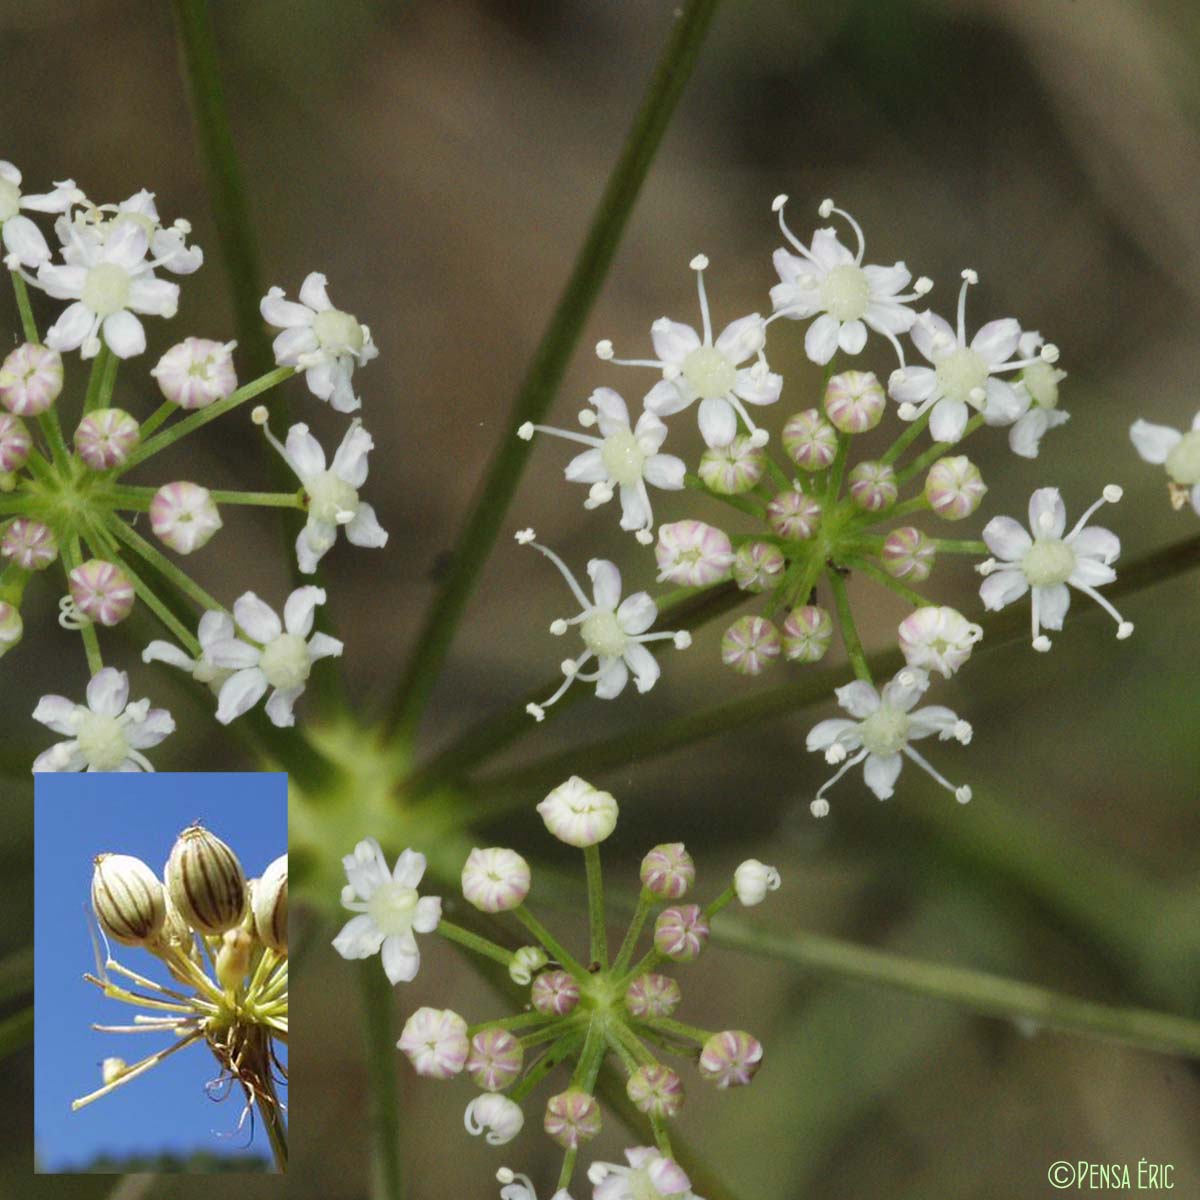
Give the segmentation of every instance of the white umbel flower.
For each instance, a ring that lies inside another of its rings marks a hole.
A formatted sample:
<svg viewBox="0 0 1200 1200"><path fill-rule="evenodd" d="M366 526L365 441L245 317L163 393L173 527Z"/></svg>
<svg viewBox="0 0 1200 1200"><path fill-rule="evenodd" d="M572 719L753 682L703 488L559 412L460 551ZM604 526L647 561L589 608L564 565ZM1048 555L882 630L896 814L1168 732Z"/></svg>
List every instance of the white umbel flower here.
<svg viewBox="0 0 1200 1200"><path fill-rule="evenodd" d="M914 762L964 804L971 799L970 787L952 785L909 743L936 734L940 740L954 739L965 745L971 740L972 728L947 707L929 706L912 711L930 684L926 671L906 666L880 691L860 679L835 690L837 701L855 719L835 718L819 722L808 734L806 744L809 751L822 751L828 763L841 765L836 773L821 786L809 809L820 818L830 810L824 793L856 764L864 763L864 782L881 801L891 797L905 757Z"/></svg>
<svg viewBox="0 0 1200 1200"><path fill-rule="evenodd" d="M408 848L398 858L394 870L390 871L379 843L372 837L357 843L353 853L342 858L348 881L342 892L342 906L358 914L349 920L331 943L342 957L349 960L364 959L380 952L385 973L393 985L414 980L420 967L420 956L414 933L433 933L442 918L440 897L419 896L418 889L426 869L426 857Z"/></svg>
<svg viewBox="0 0 1200 1200"><path fill-rule="evenodd" d="M379 355L368 328L352 315L334 307L327 295L325 275L313 271L304 280L299 293L299 303L286 300L282 288L272 287L260 304L261 315L269 324L282 330L272 345L278 365L292 366L303 372L310 392L319 399L328 401L337 412L352 412L362 406L351 385L354 366L363 366Z"/></svg>
<svg viewBox="0 0 1200 1200"><path fill-rule="evenodd" d="M34 719L67 738L41 754L34 763L33 772L123 772L154 771L153 767L141 752L160 743L175 729L175 722L165 709L151 709L149 699L129 702L129 676L113 668L104 668L91 678L86 691L86 705L77 704L60 695L42 696L33 714Z"/></svg>
<svg viewBox="0 0 1200 1200"><path fill-rule="evenodd" d="M667 427L653 412L644 411L632 428L624 399L611 388L596 388L588 402L592 407L579 413L580 423L586 427L597 426L599 437L526 422L517 432L526 441L539 431L590 447L570 461L564 472L567 481L591 485L585 507L591 509L607 502L619 492L622 529L635 532L639 541L649 545L652 540L653 517L647 484L665 490L683 489L686 464L676 456L659 453L667 434Z"/></svg>
<svg viewBox="0 0 1200 1200"><path fill-rule="evenodd" d="M597 354L603 361L661 369L664 378L645 397L646 410L663 417L682 411L699 399L699 428L709 447L727 447L737 435L739 417L749 431L754 445L761 446L768 440L768 433L756 426L746 406L768 406L780 399L782 376L770 372L764 352L766 322L757 312L733 321L714 339L703 274L709 263L704 254L692 258L690 266L696 271L703 332L663 316L650 326L656 359L641 360L614 359L611 342L603 341L597 344Z"/></svg>
<svg viewBox="0 0 1200 1200"><path fill-rule="evenodd" d="M624 1151L628 1166L596 1161L588 1170L588 1179L594 1185L593 1200L696 1200L701 1200L692 1193L689 1177L678 1164L653 1147L634 1147Z"/></svg>
<svg viewBox="0 0 1200 1200"><path fill-rule="evenodd" d="M1068 376L1066 372L1039 357L1045 340L1035 330L1022 333L1017 350L1018 358L1029 361L1014 384L1019 397L1027 401L1028 407L1009 429L1009 444L1014 453L1025 458L1037 458L1041 440L1047 431L1065 424L1071 415L1058 407L1058 384Z"/></svg>
<svg viewBox="0 0 1200 1200"><path fill-rule="evenodd" d="M127 225L135 225L145 233L155 265L178 275L192 274L203 265L204 256L200 246L187 246L187 239L191 232L191 223L180 217L170 227L162 225L155 202L155 194L144 189L118 204L88 205L80 212L60 218L54 226L63 245L64 260L79 263L78 246L81 241L95 248L100 247L117 229Z"/></svg>
<svg viewBox="0 0 1200 1200"><path fill-rule="evenodd" d="M72 180L56 181L53 192L42 194L25 194L21 193L22 174L12 163L0 159L0 233L5 251L4 264L7 269L16 270L21 267L36 269L51 260L51 252L43 234L29 217L22 215L22 210L46 213L66 213L72 205L84 203L85 196Z"/></svg>
<svg viewBox="0 0 1200 1200"><path fill-rule="evenodd" d="M835 213L847 220L857 240L855 253L840 242L833 228L817 229L809 246L800 241L787 226L782 213L788 197L780 194L772 203L782 232L796 253L781 248L775 251L773 261L781 282L770 289L775 317L803 320L816 316L805 335L805 351L811 362L827 364L838 350L856 356L865 346L869 329L890 340L902 366L905 360L897 335L911 330L917 316L908 305L931 290L932 282L924 277L917 280L912 292L903 292L913 278L902 261L891 266L863 265L865 239L857 221L827 198L818 209L823 220Z"/></svg>
<svg viewBox="0 0 1200 1200"><path fill-rule="evenodd" d="M1124 639L1131 635L1134 627L1095 589L1117 578L1112 565L1120 554L1120 539L1109 530L1085 523L1102 504L1119 502L1123 489L1110 483L1067 534L1065 508L1057 487L1035 490L1029 504L1029 533L1015 520L1006 516L994 517L983 529L983 539L994 557L978 565L977 570L986 577L979 591L986 609L996 612L1031 592L1032 647L1047 652L1052 644L1041 629L1060 630L1071 601L1068 584L1092 598L1117 621L1117 638Z"/></svg>
<svg viewBox="0 0 1200 1200"><path fill-rule="evenodd" d="M294 725L293 704L303 692L313 664L321 658L342 655L343 643L323 633L312 633L315 608L326 601L325 590L310 585L293 591L286 601L282 623L274 611L253 593L248 591L234 603L233 614L237 626L251 642L233 636L216 642L207 651L213 665L233 672L220 688L217 721L226 725L249 710L272 688L265 710L274 725L282 727Z"/></svg>
<svg viewBox="0 0 1200 1200"><path fill-rule="evenodd" d="M972 409L982 412L989 426L1012 426L1030 407L1030 394L998 375L1027 368L1037 363L1054 363L1059 355L1056 347L1047 343L1029 357L1016 357L1023 335L1017 320L1008 318L988 322L967 342L965 315L967 289L979 279L975 271L963 270L957 313L957 330L932 312L923 312L909 332L914 344L931 366L905 366L893 373L889 382L890 395L900 403L899 414L905 420L914 420L930 409L930 433L936 442L955 443L961 438Z"/></svg>
<svg viewBox="0 0 1200 1200"><path fill-rule="evenodd" d="M212 660L211 653L216 644L236 638L234 619L227 613L215 609L204 613L199 622L197 636L201 653L195 658L169 642L157 639L148 644L142 652L143 663L160 662L188 672L195 681L208 685L216 693L234 671L216 666Z"/></svg>
<svg viewBox="0 0 1200 1200"><path fill-rule="evenodd" d="M306 525L297 537L296 550L300 570L306 574L313 574L320 560L335 543L339 528L344 529L347 541L359 547L378 548L387 544L388 534L380 525L373 506L359 499L358 492L368 477L368 454L374 447L373 439L358 420L353 420L331 462L327 463L324 451L305 423L290 427L285 444L280 444L263 421L264 433L300 481L309 499Z"/></svg>
<svg viewBox="0 0 1200 1200"><path fill-rule="evenodd" d="M1178 510L1190 502L1195 512L1200 516L1200 411L1193 420L1189 431L1183 432L1167 426L1154 424L1141 419L1133 423L1130 430L1131 439L1141 458L1150 463L1164 465L1169 479L1168 488L1172 506Z"/></svg>
<svg viewBox="0 0 1200 1200"><path fill-rule="evenodd" d="M593 586L593 600L589 600L571 572L554 552L532 540L533 530L522 531L516 537L521 544L531 544L557 567L582 609L571 619L558 619L551 624L551 633L560 637L572 626L579 626L585 650L578 658L562 661L564 681L555 693L543 703L526 705L528 713L540 722L544 717L545 709L557 701L574 680L596 683L596 696L611 700L622 693L632 672L636 688L641 694L651 690L661 671L655 656L645 647L648 642L670 639L678 650L691 646L691 635L685 631L647 633L657 617L657 607L647 592L638 592L621 600L621 575L616 565L607 560L591 559L587 570ZM581 674L582 667L594 658L598 668L590 674Z"/></svg>
<svg viewBox="0 0 1200 1200"><path fill-rule="evenodd" d="M46 333L45 345L60 352L80 349L82 358L92 358L100 351L101 339L117 357L124 359L141 354L146 348L145 330L136 314L173 317L178 307L179 286L154 276L155 261L146 259L150 240L138 222L125 222L115 227L104 240L85 237L75 223L68 223L66 231L71 241L64 250L64 265L44 264L38 269L35 284L53 298L72 301Z"/></svg>

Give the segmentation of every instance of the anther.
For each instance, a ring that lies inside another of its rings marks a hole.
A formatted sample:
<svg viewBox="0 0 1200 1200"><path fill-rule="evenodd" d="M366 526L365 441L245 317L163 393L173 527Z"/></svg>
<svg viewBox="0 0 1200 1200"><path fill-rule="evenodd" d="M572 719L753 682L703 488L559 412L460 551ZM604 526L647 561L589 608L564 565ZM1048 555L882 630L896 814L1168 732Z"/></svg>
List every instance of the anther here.
<svg viewBox="0 0 1200 1200"><path fill-rule="evenodd" d="M961 273L961 278L969 284L974 285L978 283L978 274L974 269L966 268Z"/></svg>
<svg viewBox="0 0 1200 1200"><path fill-rule="evenodd" d="M709 260L705 254L698 254L690 260L689 265L691 269L698 271L702 271L708 268L709 264Z"/></svg>
<svg viewBox="0 0 1200 1200"><path fill-rule="evenodd" d="M613 343L607 339L602 339L596 343L595 352L598 358L605 361L612 359L614 354Z"/></svg>
<svg viewBox="0 0 1200 1200"><path fill-rule="evenodd" d="M1105 500L1110 503L1117 503L1123 498L1123 489L1120 485L1112 484L1108 484L1103 489L1102 494Z"/></svg>
<svg viewBox="0 0 1200 1200"><path fill-rule="evenodd" d="M532 422L525 422L517 429L517 436L524 441L531 441L534 435L535 430Z"/></svg>

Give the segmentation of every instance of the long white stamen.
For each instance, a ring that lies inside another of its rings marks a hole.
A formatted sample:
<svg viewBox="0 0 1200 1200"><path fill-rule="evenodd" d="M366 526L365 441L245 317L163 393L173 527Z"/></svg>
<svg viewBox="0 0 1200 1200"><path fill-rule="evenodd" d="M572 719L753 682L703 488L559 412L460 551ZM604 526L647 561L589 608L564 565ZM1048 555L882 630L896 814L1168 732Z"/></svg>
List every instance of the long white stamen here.
<svg viewBox="0 0 1200 1200"><path fill-rule="evenodd" d="M978 281L977 273L971 269L965 269L962 273L963 282L959 295L957 311L957 336L960 346L966 346L965 312L967 291L970 286Z"/></svg>
<svg viewBox="0 0 1200 1200"><path fill-rule="evenodd" d="M867 757L868 751L864 748L857 754L847 759L841 766L836 773L821 786L817 793L813 803L819 804L824 802L824 793L841 779L849 770Z"/></svg>
<svg viewBox="0 0 1200 1200"><path fill-rule="evenodd" d="M956 796L963 803L970 799L970 789L965 787L958 787L952 784L939 772L916 750L909 745L902 747L902 753L918 765L940 784ZM965 799L961 798L963 792L967 793Z"/></svg>
<svg viewBox="0 0 1200 1200"><path fill-rule="evenodd" d="M846 211L835 206L831 200L826 200L821 207L821 214L825 219L832 213L838 214L846 220L853 230L858 242L858 247L856 255L856 265L861 265L865 252L865 238L859 223Z"/></svg>
<svg viewBox="0 0 1200 1200"><path fill-rule="evenodd" d="M808 261L816 263L810 251L791 231L785 222L783 215L783 209L789 198L785 195L778 195L773 202L772 209L777 215L779 225L785 238L799 254Z"/></svg>
<svg viewBox="0 0 1200 1200"><path fill-rule="evenodd" d="M1102 496L1089 506L1064 540L1069 544L1084 527L1091 515L1099 508L1106 503L1118 503L1123 495L1123 490L1117 485L1111 484L1104 487Z"/></svg>
<svg viewBox="0 0 1200 1200"><path fill-rule="evenodd" d="M704 271L708 265L707 255L699 254L692 259L689 265L697 274L697 282L699 302L702 320L703 336L703 344L709 347L712 343L712 330L710 313L703 276Z"/></svg>
<svg viewBox="0 0 1200 1200"><path fill-rule="evenodd" d="M1115 619L1118 624L1117 638L1123 640L1131 635L1134 629L1133 623L1126 621L1110 602L1094 588L1089 585L1076 583L1072 585L1091 598Z"/></svg>
<svg viewBox="0 0 1200 1200"><path fill-rule="evenodd" d="M731 392L724 397L726 401L735 411L749 430L751 435L750 439L752 445L761 447L766 444L769 439L769 433L757 426L750 416L741 400Z"/></svg>
<svg viewBox="0 0 1200 1200"><path fill-rule="evenodd" d="M594 605L585 595L576 579L570 570L559 556L551 550L537 542L527 542L535 549L552 562L566 581L573 594L585 612L590 612Z"/></svg>
<svg viewBox="0 0 1200 1200"><path fill-rule="evenodd" d="M1033 649L1040 652L1047 652L1051 647L1050 639L1041 633L1040 628L1039 598L1040 588L1034 585L1031 589L1031 632Z"/></svg>

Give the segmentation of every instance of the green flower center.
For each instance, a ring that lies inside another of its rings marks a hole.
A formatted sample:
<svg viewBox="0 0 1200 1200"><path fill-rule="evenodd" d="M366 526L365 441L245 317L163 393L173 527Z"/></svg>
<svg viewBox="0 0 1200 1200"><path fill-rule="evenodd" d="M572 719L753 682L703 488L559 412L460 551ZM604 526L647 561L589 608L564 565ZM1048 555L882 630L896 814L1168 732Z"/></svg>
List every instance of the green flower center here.
<svg viewBox="0 0 1200 1200"><path fill-rule="evenodd" d="M634 1200L662 1200L662 1195L653 1183L647 1171L643 1168L639 1168L632 1171L627 1175L625 1180L629 1195Z"/></svg>
<svg viewBox="0 0 1200 1200"><path fill-rule="evenodd" d="M91 768L100 772L114 772L127 757L129 748L124 729L124 724L120 718L89 713L83 720L76 738L81 752Z"/></svg>
<svg viewBox="0 0 1200 1200"><path fill-rule="evenodd" d="M313 321L313 330L322 348L334 354L356 353L362 349L364 340L361 326L354 316L339 310L331 309L317 313Z"/></svg>
<svg viewBox="0 0 1200 1200"><path fill-rule="evenodd" d="M623 655L628 639L612 610L595 610L582 622L581 629L582 637L587 647L599 658L615 658Z"/></svg>
<svg viewBox="0 0 1200 1200"><path fill-rule="evenodd" d="M870 286L866 275L858 265L844 264L829 270L820 285L821 305L827 313L840 321L851 321L860 319L866 312L870 299Z"/></svg>
<svg viewBox="0 0 1200 1200"><path fill-rule="evenodd" d="M1166 459L1166 469L1171 479L1178 484L1190 486L1200 482L1200 430L1194 430L1185 434Z"/></svg>
<svg viewBox="0 0 1200 1200"><path fill-rule="evenodd" d="M864 747L869 753L883 757L895 755L907 744L910 721L907 714L885 705L865 719L860 726L860 736Z"/></svg>
<svg viewBox="0 0 1200 1200"><path fill-rule="evenodd" d="M1023 369L1021 378L1034 403L1039 407L1049 410L1056 408L1058 400L1058 384L1063 375L1057 368L1046 362L1036 362Z"/></svg>
<svg viewBox="0 0 1200 1200"><path fill-rule="evenodd" d="M643 465L646 457L632 431L623 429L606 438L601 448L602 460L609 474L620 486L632 486L641 479Z"/></svg>
<svg viewBox="0 0 1200 1200"><path fill-rule="evenodd" d="M311 671L311 664L305 639L296 635L285 633L265 646L260 657L259 666L271 686L285 691L291 690L305 683Z"/></svg>
<svg viewBox="0 0 1200 1200"><path fill-rule="evenodd" d="M379 886L372 894L367 902L367 913L379 930L387 936L402 935L411 932L419 897L415 889L393 882Z"/></svg>
<svg viewBox="0 0 1200 1200"><path fill-rule="evenodd" d="M1067 543L1058 538L1037 538L1022 562L1022 569L1030 586L1051 586L1066 582L1074 569L1076 561L1075 553Z"/></svg>
<svg viewBox="0 0 1200 1200"><path fill-rule="evenodd" d="M82 290L81 299L85 306L99 317L106 317L125 308L129 297L131 280L129 275L123 268L111 263L100 263L88 271Z"/></svg>
<svg viewBox="0 0 1200 1200"><path fill-rule="evenodd" d="M682 373L686 381L702 399L711 399L728 395L736 380L736 366L712 346L700 346L687 356L682 365Z"/></svg>
<svg viewBox="0 0 1200 1200"><path fill-rule="evenodd" d="M330 470L317 476L306 485L310 501L310 512L317 520L330 524L344 523L339 521L339 514L348 513L357 514L359 502L358 493L354 488L340 479Z"/></svg>
<svg viewBox="0 0 1200 1200"><path fill-rule="evenodd" d="M978 409L982 403L971 398L971 393L977 389L982 389L988 377L987 365L977 353L967 347L959 347L936 365L936 376L940 393L948 398L970 404Z"/></svg>

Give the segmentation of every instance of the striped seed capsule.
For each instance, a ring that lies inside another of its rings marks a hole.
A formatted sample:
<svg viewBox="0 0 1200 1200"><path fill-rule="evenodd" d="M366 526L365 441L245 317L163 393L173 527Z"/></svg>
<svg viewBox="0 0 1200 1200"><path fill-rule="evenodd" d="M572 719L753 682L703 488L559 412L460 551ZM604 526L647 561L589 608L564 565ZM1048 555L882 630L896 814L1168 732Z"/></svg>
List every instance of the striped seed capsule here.
<svg viewBox="0 0 1200 1200"><path fill-rule="evenodd" d="M214 935L223 933L241 923L247 907L247 887L244 872L236 855L229 846L197 822L183 831L173 846L165 868L166 885L173 904L193 929L202 934Z"/></svg>
<svg viewBox="0 0 1200 1200"><path fill-rule="evenodd" d="M140 859L127 855L104 853L95 856L91 895L93 907L100 925L109 936L123 945L146 945L157 937L166 920L166 900L162 885L150 867Z"/></svg>
<svg viewBox="0 0 1200 1200"><path fill-rule="evenodd" d="M259 940L264 946L281 953L287 953L288 915L288 857L285 853L273 861L265 870L253 889L252 900L254 923Z"/></svg>

